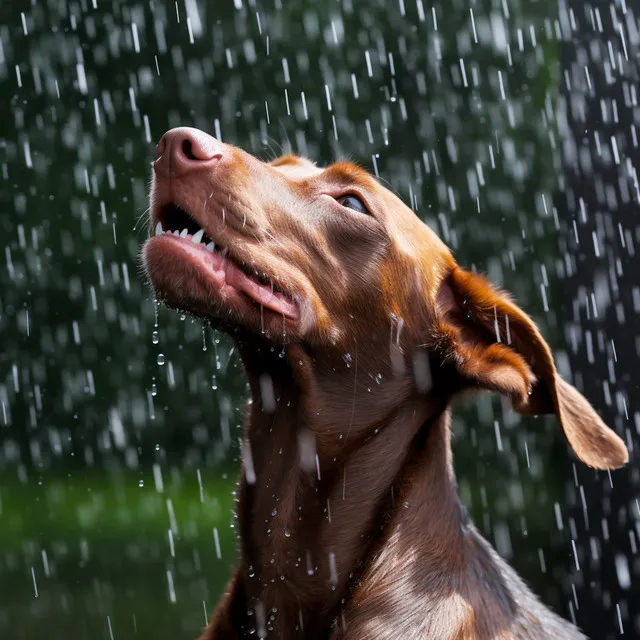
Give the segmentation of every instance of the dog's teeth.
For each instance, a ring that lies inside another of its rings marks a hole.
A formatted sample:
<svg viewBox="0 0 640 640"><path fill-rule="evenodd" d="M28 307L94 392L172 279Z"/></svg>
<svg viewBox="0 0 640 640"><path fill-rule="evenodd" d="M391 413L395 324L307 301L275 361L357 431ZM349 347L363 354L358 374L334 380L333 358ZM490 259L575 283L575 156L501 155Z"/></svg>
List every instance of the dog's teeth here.
<svg viewBox="0 0 640 640"><path fill-rule="evenodd" d="M156 236L161 235L163 234L163 230L161 222L158 222L155 229L155 234Z"/></svg>
<svg viewBox="0 0 640 640"><path fill-rule="evenodd" d="M192 236L192 242L196 244L200 243L204 235L204 231L205 230L201 229L199 231Z"/></svg>
<svg viewBox="0 0 640 640"><path fill-rule="evenodd" d="M179 237L183 238L187 238L186 237L188 233L188 229L186 228L185 227L179 235Z"/></svg>
<svg viewBox="0 0 640 640"><path fill-rule="evenodd" d="M179 237L180 233L178 230L173 230L175 231L171 232L168 233L172 233L174 236Z"/></svg>
<svg viewBox="0 0 640 640"><path fill-rule="evenodd" d="M227 250L226 248L222 250L222 256L225 257L226 257L228 253L228 248Z"/></svg>
<svg viewBox="0 0 640 640"><path fill-rule="evenodd" d="M206 248L209 252L213 253L215 248L213 241L211 242L209 242L206 246Z"/></svg>

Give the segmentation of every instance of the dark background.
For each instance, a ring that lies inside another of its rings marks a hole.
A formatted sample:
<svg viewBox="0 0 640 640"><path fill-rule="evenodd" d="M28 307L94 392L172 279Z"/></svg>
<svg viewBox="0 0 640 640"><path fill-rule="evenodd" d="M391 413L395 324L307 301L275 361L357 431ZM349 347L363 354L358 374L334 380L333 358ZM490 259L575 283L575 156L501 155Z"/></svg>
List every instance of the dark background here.
<svg viewBox="0 0 640 640"><path fill-rule="evenodd" d="M638 152L639 15L633 3L535 0L392 0L222 0L216 1L10 0L0 6L0 561L0 638L195 638L219 596L236 554L232 515L241 410L248 391L229 339L155 305L139 269L138 250L146 234L146 196L156 141L168 127L198 126L267 160L291 149L324 164L341 157L359 161L386 180L455 251L457 259L508 288L537 321L555 351L560 371L580 387L631 448L631 463L623 472L595 473L574 462L555 420L521 419L495 397L483 396L456 410L454 451L461 494L482 531L550 606L597 638L640 637L640 473L633 454L640 424L637 402L638 312L640 308ZM494 422L501 428L503 451L496 444Z"/></svg>

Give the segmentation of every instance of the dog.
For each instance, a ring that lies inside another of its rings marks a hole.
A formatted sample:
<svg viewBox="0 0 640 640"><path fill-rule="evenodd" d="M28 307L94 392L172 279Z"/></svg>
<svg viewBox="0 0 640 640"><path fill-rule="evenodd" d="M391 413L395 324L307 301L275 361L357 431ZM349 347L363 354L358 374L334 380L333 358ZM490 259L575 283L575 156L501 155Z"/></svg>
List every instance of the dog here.
<svg viewBox="0 0 640 640"><path fill-rule="evenodd" d="M268 163L193 128L177 128L165 133L158 146L150 197L151 233L142 250L142 262L156 297L170 307L198 317L229 334L235 342L250 385L252 400L242 446L242 469L237 506L240 561L201 640L252 638L358 640L480 640L585 638L578 629L545 607L475 529L458 497L450 442L450 402L466 390L490 390L505 395L520 414L555 414L573 451L582 462L596 469L617 469L629 461L625 444L600 418L579 391L559 376L550 349L532 320L506 295L481 276L459 267L446 245L403 202L363 169L343 161L322 169L304 158L289 154Z"/></svg>

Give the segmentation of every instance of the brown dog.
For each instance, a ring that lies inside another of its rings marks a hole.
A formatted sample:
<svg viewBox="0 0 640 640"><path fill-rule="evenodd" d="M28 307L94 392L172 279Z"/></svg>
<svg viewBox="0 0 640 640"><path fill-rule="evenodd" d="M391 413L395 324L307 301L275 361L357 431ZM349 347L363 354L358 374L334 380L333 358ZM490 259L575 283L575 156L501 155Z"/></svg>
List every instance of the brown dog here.
<svg viewBox="0 0 640 640"><path fill-rule="evenodd" d="M143 248L143 262L156 295L167 304L200 317L229 333L237 344L253 394L244 441L238 512L241 551L239 565L202 639L288 638L369 640L576 639L584 635L543 606L470 523L458 498L451 457L448 408L453 397L468 389L490 389L509 396L516 410L524 414L555 414L573 450L583 462L597 469L616 469L628 461L626 445L603 423L583 395L558 376L550 350L529 316L483 278L460 268L439 238L394 195L362 169L344 162L321 169L305 159L289 155L267 164L194 128L169 130L159 144L151 197L152 236Z"/></svg>

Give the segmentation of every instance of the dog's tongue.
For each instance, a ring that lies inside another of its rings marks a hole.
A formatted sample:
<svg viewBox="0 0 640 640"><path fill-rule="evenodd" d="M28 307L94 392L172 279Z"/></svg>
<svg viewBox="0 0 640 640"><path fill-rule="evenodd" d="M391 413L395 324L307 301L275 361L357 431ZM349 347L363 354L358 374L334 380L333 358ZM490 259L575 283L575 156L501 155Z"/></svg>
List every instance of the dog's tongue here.
<svg viewBox="0 0 640 640"><path fill-rule="evenodd" d="M226 274L226 284L235 288L241 291L258 303L276 312L292 319L297 319L298 315L298 309L296 305L284 295L278 292L274 292L270 286L261 284L249 277L235 265L229 261L227 265Z"/></svg>

